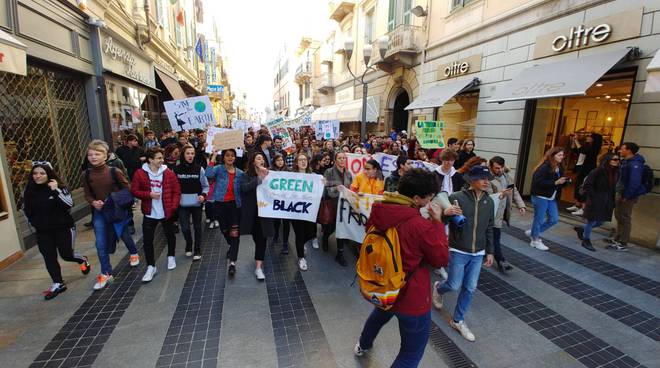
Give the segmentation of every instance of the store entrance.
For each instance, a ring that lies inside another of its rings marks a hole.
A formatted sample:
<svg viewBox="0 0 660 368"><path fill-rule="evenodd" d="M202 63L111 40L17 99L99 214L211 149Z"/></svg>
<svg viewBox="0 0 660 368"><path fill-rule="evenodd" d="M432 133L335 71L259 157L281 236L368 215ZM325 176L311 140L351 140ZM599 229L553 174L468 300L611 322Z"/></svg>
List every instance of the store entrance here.
<svg viewBox="0 0 660 368"><path fill-rule="evenodd" d="M393 122L392 127L398 132L408 129L408 111L404 108L410 104L410 100L408 94L405 90L402 90L400 94L396 98L394 103L393 114Z"/></svg>
<svg viewBox="0 0 660 368"><path fill-rule="evenodd" d="M634 81L634 72L620 72L606 75L588 89L586 96L579 96L541 99L537 101L532 121L525 124L532 124L531 133L522 143L529 150L523 166L524 170L523 194L529 195L531 190L531 179L534 169L547 150L555 146L564 147L568 154L564 164L566 175L573 179L573 183L563 189L560 200L571 204L575 202L575 193L577 173L575 169L580 155L575 151L572 142L575 138L582 144L586 144L587 137L595 133L602 135L602 145L597 154L599 158L606 153L614 151L621 143L625 127Z"/></svg>

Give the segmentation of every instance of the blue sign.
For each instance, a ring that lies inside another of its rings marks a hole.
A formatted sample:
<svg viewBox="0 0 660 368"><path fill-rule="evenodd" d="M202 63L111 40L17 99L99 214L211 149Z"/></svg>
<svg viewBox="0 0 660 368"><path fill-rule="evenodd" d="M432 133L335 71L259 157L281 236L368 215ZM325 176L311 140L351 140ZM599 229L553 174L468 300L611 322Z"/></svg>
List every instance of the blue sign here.
<svg viewBox="0 0 660 368"><path fill-rule="evenodd" d="M207 91L213 93L223 93L224 91L224 85L208 85L207 87Z"/></svg>

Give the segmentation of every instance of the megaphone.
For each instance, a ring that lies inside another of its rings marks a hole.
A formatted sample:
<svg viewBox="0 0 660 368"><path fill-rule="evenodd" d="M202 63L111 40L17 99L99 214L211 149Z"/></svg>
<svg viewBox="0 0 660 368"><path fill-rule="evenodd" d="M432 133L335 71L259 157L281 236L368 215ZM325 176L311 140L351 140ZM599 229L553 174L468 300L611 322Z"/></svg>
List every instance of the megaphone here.
<svg viewBox="0 0 660 368"><path fill-rule="evenodd" d="M448 197L448 193L443 191L443 192L438 193L432 202L441 208L442 211L444 212L445 209L452 207L452 205ZM465 223L466 219L463 215L455 215L450 217L451 221L458 227L462 227ZM458 206L457 201L454 205Z"/></svg>

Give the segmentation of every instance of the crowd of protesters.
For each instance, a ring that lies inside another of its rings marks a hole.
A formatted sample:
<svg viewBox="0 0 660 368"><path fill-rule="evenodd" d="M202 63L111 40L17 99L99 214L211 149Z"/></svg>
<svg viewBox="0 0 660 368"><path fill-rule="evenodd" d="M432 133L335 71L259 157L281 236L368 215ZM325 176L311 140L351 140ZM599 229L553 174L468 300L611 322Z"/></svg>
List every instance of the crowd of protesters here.
<svg viewBox="0 0 660 368"><path fill-rule="evenodd" d="M167 270L176 268L176 233L181 231L185 241L185 256L196 262L202 259L202 232L219 230L227 243L228 275L236 275L241 235L250 235L255 245L254 273L257 280L265 280L264 263L266 247L279 247L282 255L289 255L289 244L294 244L299 270L308 271L307 252L310 248L330 252L330 237L336 230L335 218L341 190L349 190L361 194L385 195L383 202L374 204L368 224L384 231L392 227L402 228L401 249L404 271L412 276L392 311L373 310L353 351L360 357L370 349L380 328L396 315L400 324L402 347L393 366L418 366L428 338L431 307L443 308L443 295L456 290L459 295L449 324L470 342L476 338L465 322L482 266L495 265L501 273L513 270L501 247L501 228L509 223L514 207L523 215L527 209L502 156L477 157L474 139L448 139L444 149L424 150L416 139L403 131L384 136L370 135L364 139L342 133L335 140L320 140L307 126L292 132L293 147L284 147L284 139L262 126L259 130L250 129L245 135L244 149L206 153L207 139L205 130L174 132L167 129L158 140L155 133L147 130L142 137L130 132L113 154L106 143L96 139L89 144L83 166L83 186L86 200L92 208L92 226L100 267L93 289L106 288L114 279L110 257L120 238L129 252L129 266L136 267L141 264L134 238L132 207L137 199L142 213L142 234L146 267L142 282L151 282L157 273L154 245L156 227L161 224L167 244ZM586 218L584 227L574 227L583 247L594 252L591 236L592 229L617 216L617 231L609 247L624 251L629 241L632 209L638 197L646 193L643 181L644 160L633 142L624 142L619 150L599 157L601 140L595 135L583 144L573 140L574 153L585 156L578 168L575 211ZM48 162L35 160L25 192L25 214L36 231L38 243L53 283L44 296L50 300L67 289L57 259L57 252L64 261L79 263L82 274L89 274L91 266L87 258L74 252L75 226L69 211L73 204L69 190ZM322 175L325 186L317 222L259 217L256 190L271 170ZM548 250L540 235L558 222L558 200L564 187L572 182L563 170L567 149L555 146L547 151L532 174L531 196L534 212L529 231L530 246L539 250ZM378 161L370 157L356 176L347 167L349 153L371 155L382 153L396 156L396 169L386 177ZM360 245L345 239L336 239L335 260L342 268L348 265L343 250ZM413 160L436 164L434 171L412 168ZM439 209L431 203L442 192L451 205ZM428 267L436 268L443 277L432 285Z"/></svg>

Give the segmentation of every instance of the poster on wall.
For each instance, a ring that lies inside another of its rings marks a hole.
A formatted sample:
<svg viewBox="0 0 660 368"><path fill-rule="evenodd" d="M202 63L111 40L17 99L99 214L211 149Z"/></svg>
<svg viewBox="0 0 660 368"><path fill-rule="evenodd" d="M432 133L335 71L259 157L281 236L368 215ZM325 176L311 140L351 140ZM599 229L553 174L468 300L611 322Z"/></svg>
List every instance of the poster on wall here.
<svg viewBox="0 0 660 368"><path fill-rule="evenodd" d="M416 132L416 136L423 149L436 149L445 147L443 131L444 131L444 121L415 121Z"/></svg>
<svg viewBox="0 0 660 368"><path fill-rule="evenodd" d="M365 235L365 226L366 222L369 217L373 203L379 200L382 200L383 196L379 195L364 194L359 196L355 193L347 189L343 189L340 193L337 212L336 223L336 238L341 239L349 239L361 243Z"/></svg>
<svg viewBox="0 0 660 368"><path fill-rule="evenodd" d="M164 104L171 127L174 131L178 131L194 129L205 129L206 127L216 125L215 117L214 117L212 105L208 96L198 96L195 97L177 100L165 101Z"/></svg>
<svg viewBox="0 0 660 368"><path fill-rule="evenodd" d="M279 171L271 171L257 188L257 198L258 212L260 217L284 219L302 220L312 222L316 222L319 207L324 188L323 179L322 175L310 174L304 174Z"/></svg>

